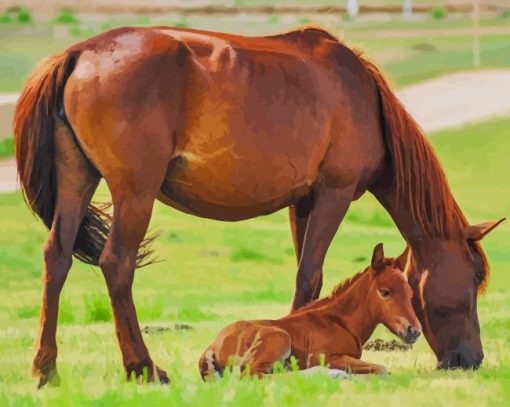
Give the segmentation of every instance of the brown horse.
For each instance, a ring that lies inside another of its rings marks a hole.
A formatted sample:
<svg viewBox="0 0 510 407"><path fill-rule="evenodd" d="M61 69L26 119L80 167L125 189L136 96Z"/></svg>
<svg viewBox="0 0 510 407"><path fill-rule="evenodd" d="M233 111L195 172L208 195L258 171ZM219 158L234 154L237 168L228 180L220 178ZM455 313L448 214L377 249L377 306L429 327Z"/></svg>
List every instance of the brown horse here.
<svg viewBox="0 0 510 407"><path fill-rule="evenodd" d="M321 359L330 368L362 374L386 372L385 367L360 360L364 343L368 340L379 323L383 323L388 329L407 343L414 343L420 335L421 327L412 306L412 291L400 266L394 259L384 258L383 244L378 244L374 249L370 266L361 272L337 286L329 297L312 302L287 316L277 320L264 320L238 321L224 328L209 347L204 352L199 362L199 368L203 379L221 376L226 366L239 366L242 373L261 376L270 372L277 361L287 365L291 356L297 358L299 369L307 369L321 364Z"/></svg>
<svg viewBox="0 0 510 407"><path fill-rule="evenodd" d="M131 292L135 267L149 260L144 239L155 199L197 216L229 221L252 218L289 207L296 252L299 264L293 310L318 297L322 283L322 268L326 252L351 202L368 190L373 193L391 215L410 247L408 254L410 279L415 295L414 304L427 338L442 367L478 367L483 357L476 306L478 289L486 284L488 265L478 241L498 224L469 225L453 197L438 159L422 132L391 91L377 67L324 30L306 29L269 37L249 37L164 27L114 29L78 44L42 62L28 80L19 99L15 116L15 140L19 177L28 203L51 231L44 251L44 295L34 368L42 385L56 376L56 325L60 292L72 263L72 254L87 263L100 266L108 288L125 369L140 376L146 367L152 380L155 369L141 335ZM107 182L113 200L113 215L111 219L89 202L101 178ZM167 381L164 371L158 370L160 380Z"/></svg>

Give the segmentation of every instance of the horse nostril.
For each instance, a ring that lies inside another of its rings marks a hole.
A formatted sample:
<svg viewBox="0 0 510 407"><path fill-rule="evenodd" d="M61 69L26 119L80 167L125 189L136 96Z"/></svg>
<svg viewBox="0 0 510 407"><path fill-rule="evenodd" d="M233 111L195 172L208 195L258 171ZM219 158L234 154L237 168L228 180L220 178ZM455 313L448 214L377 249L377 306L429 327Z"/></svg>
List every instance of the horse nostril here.
<svg viewBox="0 0 510 407"><path fill-rule="evenodd" d="M408 334L414 337L418 337L420 334L420 330L413 326L414 325L409 325L407 330Z"/></svg>

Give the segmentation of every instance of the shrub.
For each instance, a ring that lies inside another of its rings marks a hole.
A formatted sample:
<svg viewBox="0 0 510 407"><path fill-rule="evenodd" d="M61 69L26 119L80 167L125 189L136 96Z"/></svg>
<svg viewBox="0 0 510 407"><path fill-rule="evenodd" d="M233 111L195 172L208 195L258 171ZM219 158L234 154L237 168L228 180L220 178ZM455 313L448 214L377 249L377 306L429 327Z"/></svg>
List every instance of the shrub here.
<svg viewBox="0 0 510 407"><path fill-rule="evenodd" d="M55 16L54 22L60 24L74 24L79 22L79 20L75 15L73 11L69 9L62 9L56 17Z"/></svg>
<svg viewBox="0 0 510 407"><path fill-rule="evenodd" d="M4 158L6 157L13 156L14 154L14 145L13 138L9 137L2 140L0 140L0 158Z"/></svg>
<svg viewBox="0 0 510 407"><path fill-rule="evenodd" d="M6 9L5 14L0 17L0 23L9 23L13 22L22 23L29 23L33 21L32 15L29 9L22 7L13 6Z"/></svg>
<svg viewBox="0 0 510 407"><path fill-rule="evenodd" d="M12 23L13 21L12 17L9 15L5 14L0 16L0 24L3 24Z"/></svg>
<svg viewBox="0 0 510 407"><path fill-rule="evenodd" d="M498 18L502 19L506 19L510 18L510 9L505 9L507 10L503 10L498 14Z"/></svg>
<svg viewBox="0 0 510 407"><path fill-rule="evenodd" d="M445 8L439 7L435 7L437 8L432 9L431 14L432 18L437 19L441 19L445 18L447 14L447 10Z"/></svg>

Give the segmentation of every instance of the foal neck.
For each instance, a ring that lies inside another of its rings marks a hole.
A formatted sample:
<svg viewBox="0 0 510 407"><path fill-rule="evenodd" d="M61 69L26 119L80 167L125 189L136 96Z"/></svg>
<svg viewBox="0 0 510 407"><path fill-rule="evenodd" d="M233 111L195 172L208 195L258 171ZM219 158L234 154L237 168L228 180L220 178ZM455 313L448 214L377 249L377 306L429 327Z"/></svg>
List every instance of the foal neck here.
<svg viewBox="0 0 510 407"><path fill-rule="evenodd" d="M346 329L355 337L356 341L360 347L369 339L379 322L376 312L374 312L370 299L369 292L369 286L371 273L371 269L368 268L348 282L341 285L334 291L329 302L324 307L324 313L334 322L338 323Z"/></svg>

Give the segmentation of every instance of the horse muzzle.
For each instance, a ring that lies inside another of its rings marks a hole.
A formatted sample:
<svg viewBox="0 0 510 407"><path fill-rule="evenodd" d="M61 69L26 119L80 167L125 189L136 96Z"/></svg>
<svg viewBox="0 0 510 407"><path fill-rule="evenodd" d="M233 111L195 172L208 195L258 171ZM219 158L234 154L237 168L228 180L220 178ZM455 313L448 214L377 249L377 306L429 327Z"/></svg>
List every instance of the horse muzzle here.
<svg viewBox="0 0 510 407"><path fill-rule="evenodd" d="M473 355L469 355L462 351L457 349L458 350L451 351L446 354L445 357L438 362L438 369L446 370L453 369L460 369L469 370L467 369L477 370L480 366L483 360L484 356L483 352L478 352Z"/></svg>
<svg viewBox="0 0 510 407"><path fill-rule="evenodd" d="M408 344L414 344L417 340L421 334L421 329L415 326L411 325L409 325L405 331L400 331L398 336L402 339L401 340Z"/></svg>

